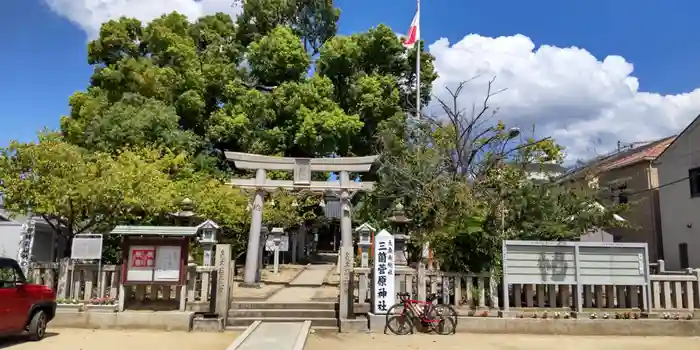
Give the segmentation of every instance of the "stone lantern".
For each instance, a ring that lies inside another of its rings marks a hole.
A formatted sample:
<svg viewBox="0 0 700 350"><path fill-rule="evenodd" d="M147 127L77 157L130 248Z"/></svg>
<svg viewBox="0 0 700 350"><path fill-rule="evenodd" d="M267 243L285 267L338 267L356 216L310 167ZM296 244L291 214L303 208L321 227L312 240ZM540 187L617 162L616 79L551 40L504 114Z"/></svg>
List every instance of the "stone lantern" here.
<svg viewBox="0 0 700 350"><path fill-rule="evenodd" d="M370 250L372 243L372 239L371 235L377 230L373 227L367 223L364 223L355 230L358 235L358 246L359 254L361 258L361 267L365 268L369 267L369 258Z"/></svg>
<svg viewBox="0 0 700 350"><path fill-rule="evenodd" d="M194 202L190 199L185 197L180 204L180 211L169 214L175 219L176 225L183 226L193 226L193 223L197 216L196 215L193 210Z"/></svg>
<svg viewBox="0 0 700 350"><path fill-rule="evenodd" d="M217 242L218 238L218 232L220 228L213 220L207 220L201 224L197 228L200 233L199 241L203 248L203 266L211 266L214 248Z"/></svg>
<svg viewBox="0 0 700 350"><path fill-rule="evenodd" d="M403 205L400 202L396 204L393 215L386 220L391 223L393 228L395 244L395 264L398 266L407 266L408 262L407 242L410 238L410 234L408 232L408 224L413 221L406 216Z"/></svg>
<svg viewBox="0 0 700 350"><path fill-rule="evenodd" d="M282 237L284 234L284 229L280 227L274 227L271 232L271 238L273 245L273 270L275 274L279 273L280 253L280 246L282 242Z"/></svg>

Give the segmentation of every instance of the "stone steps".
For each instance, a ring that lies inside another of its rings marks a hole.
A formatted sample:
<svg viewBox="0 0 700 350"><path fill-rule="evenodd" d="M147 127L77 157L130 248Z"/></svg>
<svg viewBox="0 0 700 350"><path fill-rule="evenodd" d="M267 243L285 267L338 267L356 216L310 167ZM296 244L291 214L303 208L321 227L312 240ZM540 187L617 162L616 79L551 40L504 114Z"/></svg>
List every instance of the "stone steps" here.
<svg viewBox="0 0 700 350"><path fill-rule="evenodd" d="M285 323L298 322L311 321L311 325L314 329L322 327L327 328L333 327L338 328L338 320L335 318L315 318L293 317L228 317L227 322L228 328L241 327L246 327L255 322L255 321L272 322L287 322Z"/></svg>
<svg viewBox="0 0 700 350"><path fill-rule="evenodd" d="M283 302L275 303L262 301L260 302L255 302L239 301L231 303L231 310L282 310L286 309L301 310L338 310L338 304L335 302Z"/></svg>
<svg viewBox="0 0 700 350"><path fill-rule="evenodd" d="M331 329L338 330L338 304L334 302L244 302L233 302L227 314L227 329L239 329L235 327L246 327L256 321L271 322L296 322L311 321L311 327L316 330Z"/></svg>
<svg viewBox="0 0 700 350"><path fill-rule="evenodd" d="M233 318L265 318L269 317L274 318L287 318L291 317L296 318L329 318L336 319L338 315L335 310L325 309L288 309L243 309L229 310L228 317Z"/></svg>

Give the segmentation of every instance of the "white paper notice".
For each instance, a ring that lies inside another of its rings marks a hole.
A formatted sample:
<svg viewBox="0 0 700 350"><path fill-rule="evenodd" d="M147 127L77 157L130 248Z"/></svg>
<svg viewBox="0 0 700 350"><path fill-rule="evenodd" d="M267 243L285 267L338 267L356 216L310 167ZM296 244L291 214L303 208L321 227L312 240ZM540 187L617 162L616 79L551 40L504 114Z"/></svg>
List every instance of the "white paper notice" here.
<svg viewBox="0 0 700 350"><path fill-rule="evenodd" d="M181 257L181 246L161 246L157 247L154 277L154 281L164 282L171 281L179 281L180 277Z"/></svg>

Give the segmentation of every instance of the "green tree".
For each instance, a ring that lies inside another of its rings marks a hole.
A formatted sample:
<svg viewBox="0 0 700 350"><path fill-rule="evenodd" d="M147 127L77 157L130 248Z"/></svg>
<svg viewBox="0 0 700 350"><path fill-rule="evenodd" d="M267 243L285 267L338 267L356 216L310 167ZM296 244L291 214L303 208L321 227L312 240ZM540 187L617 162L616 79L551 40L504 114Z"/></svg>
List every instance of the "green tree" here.
<svg viewBox="0 0 700 350"><path fill-rule="evenodd" d="M171 208L174 188L165 170L171 166L175 158L150 149L121 151L114 154L97 152L93 153L63 141L60 137L52 134L43 134L38 143L12 143L0 153L0 189L3 193L5 204L10 211L21 215L31 212L44 218L58 235L65 236L69 241L76 234L88 232L104 232L119 222L131 220L139 220L149 216L157 216Z"/></svg>
<svg viewBox="0 0 700 350"><path fill-rule="evenodd" d="M99 37L88 45L88 61L95 68L88 89L73 95L70 100L70 114L62 118L61 130L67 141L91 150L116 150L126 146L154 145L189 152L211 170L211 164L224 171L227 164L206 159L220 158L223 150L292 156L365 155L375 153L378 129L383 122L414 109L415 60L416 50L405 50L391 29L381 24L367 32L346 36L336 36L339 11L330 0L244 0L242 14L234 21L224 13L207 16L192 23L179 13L171 13L144 24L135 19L123 18L103 23ZM422 83L424 103L428 103L432 81L436 78L430 53L422 52ZM313 65L317 73L308 77Z"/></svg>
<svg viewBox="0 0 700 350"><path fill-rule="evenodd" d="M526 166L537 163L562 161L562 148L550 138L524 137L518 129L508 129L502 121L493 120L489 99L494 93L490 83L482 109L467 113L459 107L458 98L463 86L448 91L454 100L450 101L437 100L444 110L444 118L437 120L426 118L416 121L408 128L400 119L386 125L382 136L382 152L375 191L366 197L362 206L360 216L381 225L392 212L396 202L401 202L412 221L409 226L415 248L421 247L426 242L431 244L445 269L480 272L498 267L502 241L506 239L528 239L559 240L574 239L592 229L622 225L612 215L626 208L619 206L601 210L597 206L597 193L589 189L570 189L551 184L536 184L527 179Z"/></svg>

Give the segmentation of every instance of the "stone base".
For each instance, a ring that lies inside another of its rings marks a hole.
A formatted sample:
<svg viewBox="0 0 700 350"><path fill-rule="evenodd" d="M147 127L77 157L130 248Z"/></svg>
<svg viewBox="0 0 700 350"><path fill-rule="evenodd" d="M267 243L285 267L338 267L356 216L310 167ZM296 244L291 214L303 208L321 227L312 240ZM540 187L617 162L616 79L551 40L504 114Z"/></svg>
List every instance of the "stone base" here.
<svg viewBox="0 0 700 350"><path fill-rule="evenodd" d="M241 282L237 284L239 288L254 288L258 289L262 287L263 284L261 282L257 282L249 283Z"/></svg>
<svg viewBox="0 0 700 350"><path fill-rule="evenodd" d="M570 335L590 335L601 336L605 335L618 336L700 336L700 321L692 321L659 320L649 319L628 320L572 319L519 319L479 317L460 317L457 326L457 332L504 334Z"/></svg>
<svg viewBox="0 0 700 350"><path fill-rule="evenodd" d="M516 334L602 336L606 335L617 336L700 336L700 320L668 320L648 318L626 320L622 319L553 319L474 317L459 317L457 324L457 332L496 334ZM386 328L386 315L377 315L368 313L369 331L377 333L391 332Z"/></svg>
<svg viewBox="0 0 700 350"><path fill-rule="evenodd" d="M196 316L193 320L192 331L197 332L223 332L225 328L225 317L210 317Z"/></svg>
<svg viewBox="0 0 700 350"><path fill-rule="evenodd" d="M340 319L340 333L365 333L369 330L369 325L367 317L363 316L359 316L355 319Z"/></svg>
<svg viewBox="0 0 700 350"><path fill-rule="evenodd" d="M386 327L386 315L382 314L375 314L371 313L367 313L367 317L369 329L370 332L383 333L390 332Z"/></svg>
<svg viewBox="0 0 700 350"><path fill-rule="evenodd" d="M69 312L57 312L54 318L50 323L50 327L71 328L104 329L150 329L170 331L191 331L194 313L190 312L164 311L165 312L145 311L129 311L112 313L102 312Z"/></svg>

